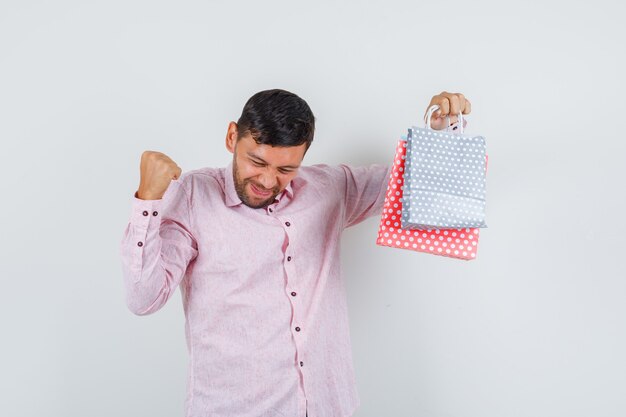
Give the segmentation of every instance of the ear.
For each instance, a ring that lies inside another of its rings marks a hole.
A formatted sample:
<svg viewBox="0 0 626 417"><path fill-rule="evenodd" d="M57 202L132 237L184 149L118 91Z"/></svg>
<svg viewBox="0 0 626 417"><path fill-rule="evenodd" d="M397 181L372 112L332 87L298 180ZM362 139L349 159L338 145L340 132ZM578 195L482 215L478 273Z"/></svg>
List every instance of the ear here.
<svg viewBox="0 0 626 417"><path fill-rule="evenodd" d="M238 131L237 124L233 121L231 121L228 126L225 143L226 147L229 152L234 153L235 147L237 140Z"/></svg>

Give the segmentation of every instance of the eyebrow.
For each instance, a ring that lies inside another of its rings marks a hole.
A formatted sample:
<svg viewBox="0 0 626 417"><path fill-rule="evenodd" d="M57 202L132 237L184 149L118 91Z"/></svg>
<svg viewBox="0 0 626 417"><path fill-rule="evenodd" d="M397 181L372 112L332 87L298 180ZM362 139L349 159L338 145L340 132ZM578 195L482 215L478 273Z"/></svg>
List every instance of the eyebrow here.
<svg viewBox="0 0 626 417"><path fill-rule="evenodd" d="M250 157L259 161L267 165L271 165L269 163L260 157L252 153L248 152L245 153ZM299 167L299 165L295 166L291 165L285 165L287 166L282 166L278 168L298 169Z"/></svg>

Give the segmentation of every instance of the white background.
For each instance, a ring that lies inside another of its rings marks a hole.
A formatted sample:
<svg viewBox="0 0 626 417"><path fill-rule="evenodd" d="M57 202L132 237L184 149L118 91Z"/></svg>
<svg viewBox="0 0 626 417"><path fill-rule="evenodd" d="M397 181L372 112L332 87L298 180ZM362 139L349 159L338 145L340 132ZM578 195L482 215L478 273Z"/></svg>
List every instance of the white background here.
<svg viewBox="0 0 626 417"><path fill-rule="evenodd" d="M392 163L397 138L412 124L420 122L430 98L444 90L464 93L473 105L467 133L486 136L489 156L487 228L481 234L477 260L467 262L375 245L378 216L346 231L343 250L357 381L362 404L355 417L393 417L626 416L626 332L624 138L625 96L624 4L615 0L516 2L482 1L255 2L73 1L1 1L0 6L0 150L3 179L0 183L0 269L1 287L0 416L183 416L187 358L180 296L176 294L158 314L138 318L126 309L118 248L139 180L139 157L147 149L168 153L184 170L227 164L231 157L223 143L228 122L237 119L246 100L259 89L284 88L307 100L317 119L316 137L304 163Z"/></svg>

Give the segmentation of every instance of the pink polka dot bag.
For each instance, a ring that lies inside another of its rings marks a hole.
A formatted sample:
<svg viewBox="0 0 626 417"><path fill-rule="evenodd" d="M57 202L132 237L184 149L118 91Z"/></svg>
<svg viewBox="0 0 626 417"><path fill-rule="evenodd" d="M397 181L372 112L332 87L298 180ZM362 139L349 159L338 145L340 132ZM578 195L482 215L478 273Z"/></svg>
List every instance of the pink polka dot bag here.
<svg viewBox="0 0 626 417"><path fill-rule="evenodd" d="M394 161L386 195L376 243L381 246L405 249L466 260L471 260L476 258L479 234L479 228L443 229L418 230L414 229L402 229L401 224L404 175L407 141L401 138L397 145Z"/></svg>

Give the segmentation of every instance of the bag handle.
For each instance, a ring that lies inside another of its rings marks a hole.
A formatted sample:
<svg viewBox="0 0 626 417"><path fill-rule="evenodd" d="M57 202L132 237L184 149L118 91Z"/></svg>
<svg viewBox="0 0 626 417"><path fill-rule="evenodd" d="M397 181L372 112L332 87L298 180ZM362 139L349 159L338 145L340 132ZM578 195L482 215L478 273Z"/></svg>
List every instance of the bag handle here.
<svg viewBox="0 0 626 417"><path fill-rule="evenodd" d="M435 104L431 106L430 106L425 117L425 124L427 129L431 129L432 131L431 124L431 119L432 115L435 111L440 109L439 105ZM464 120L461 112L458 115L459 128L460 134L462 134L464 130ZM448 129L450 126L450 118L448 114L446 118L447 119Z"/></svg>

